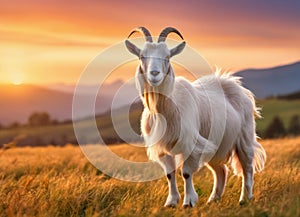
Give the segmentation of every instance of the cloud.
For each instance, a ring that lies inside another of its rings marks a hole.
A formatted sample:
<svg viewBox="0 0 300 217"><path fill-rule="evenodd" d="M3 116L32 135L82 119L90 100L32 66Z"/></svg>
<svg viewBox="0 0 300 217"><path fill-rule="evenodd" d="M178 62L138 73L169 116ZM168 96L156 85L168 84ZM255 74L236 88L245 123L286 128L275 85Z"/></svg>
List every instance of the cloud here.
<svg viewBox="0 0 300 217"><path fill-rule="evenodd" d="M20 64L26 73L37 74L36 78L42 79L40 70L52 73L54 78L59 78L63 80L74 79L74 74L78 75L87 62L102 49L125 39L132 28L143 25L150 29L153 35L157 35L165 26L173 26L180 30L188 44L209 57L213 65L237 67L259 67L263 65L275 65L281 60L292 62L300 58L299 42L300 29L295 27L300 26L300 1L287 1L275 0L271 2L258 0L246 1L223 1L215 0L205 1L197 0L181 1L177 0L157 1L148 1L134 0L129 2L122 0L101 1L93 0L82 1L76 0L48 0L40 1L30 0L26 1L16 0L5 1L0 0L1 7L0 12L0 59L5 59L1 71L15 68L16 62ZM255 54L253 61L248 59ZM72 74L72 70L77 71Z"/></svg>

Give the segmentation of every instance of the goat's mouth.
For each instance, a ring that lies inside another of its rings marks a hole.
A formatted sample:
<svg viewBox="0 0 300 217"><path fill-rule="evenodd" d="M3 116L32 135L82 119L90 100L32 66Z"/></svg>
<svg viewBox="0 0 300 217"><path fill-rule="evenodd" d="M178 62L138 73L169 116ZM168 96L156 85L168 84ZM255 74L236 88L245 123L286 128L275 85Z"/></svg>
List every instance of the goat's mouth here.
<svg viewBox="0 0 300 217"><path fill-rule="evenodd" d="M159 86L162 82L163 79L148 79L148 83L152 86L154 87Z"/></svg>

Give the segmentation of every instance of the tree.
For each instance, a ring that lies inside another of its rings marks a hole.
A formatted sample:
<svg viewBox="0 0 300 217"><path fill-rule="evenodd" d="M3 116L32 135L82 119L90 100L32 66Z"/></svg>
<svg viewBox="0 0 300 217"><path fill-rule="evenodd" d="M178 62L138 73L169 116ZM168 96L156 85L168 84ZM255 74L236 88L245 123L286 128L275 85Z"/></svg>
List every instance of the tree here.
<svg viewBox="0 0 300 217"><path fill-rule="evenodd" d="M53 119L51 122L52 125L58 125L59 123L60 122L56 119Z"/></svg>
<svg viewBox="0 0 300 217"><path fill-rule="evenodd" d="M13 128L11 129L17 128L21 126L21 124L15 121L16 122L11 123L8 128Z"/></svg>
<svg viewBox="0 0 300 217"><path fill-rule="evenodd" d="M272 121L268 126L265 131L265 137L268 138L275 138L282 137L286 135L286 131L284 127L284 125L280 117L276 116L275 116Z"/></svg>
<svg viewBox="0 0 300 217"><path fill-rule="evenodd" d="M31 114L28 120L29 125L34 126L40 126L49 125L51 123L50 116L48 113L44 112L36 112L32 114Z"/></svg>
<svg viewBox="0 0 300 217"><path fill-rule="evenodd" d="M290 123L288 129L288 133L292 135L296 135L295 136L300 134L300 126L299 117L296 115L295 115L291 117Z"/></svg>

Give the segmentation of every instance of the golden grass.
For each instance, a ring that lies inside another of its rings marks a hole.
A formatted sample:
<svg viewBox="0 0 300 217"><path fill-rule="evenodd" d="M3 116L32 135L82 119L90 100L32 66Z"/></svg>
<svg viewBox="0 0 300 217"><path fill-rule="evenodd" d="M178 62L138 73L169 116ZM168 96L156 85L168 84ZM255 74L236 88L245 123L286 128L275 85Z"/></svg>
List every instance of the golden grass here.
<svg viewBox="0 0 300 217"><path fill-rule="evenodd" d="M241 180L230 172L224 196L218 204L206 205L213 183L213 179L208 169L203 169L194 176L195 187L199 196L199 201L194 209L182 209L180 205L176 208L164 208L163 205L167 196L167 183L165 179L143 183L133 183L116 180L105 175L88 162L78 147L68 146L61 148L57 147L35 148L15 148L7 150L0 155L0 216L129 216L265 216L300 216L300 138L293 139L266 140L261 142L267 151L268 157L265 170L255 176L254 196L255 200L249 204L242 206L237 205L240 191ZM146 161L145 151L140 148L136 148L125 145L117 145L110 147L114 152L121 156L130 160ZM181 195L183 191L183 181L178 174L178 184Z"/></svg>

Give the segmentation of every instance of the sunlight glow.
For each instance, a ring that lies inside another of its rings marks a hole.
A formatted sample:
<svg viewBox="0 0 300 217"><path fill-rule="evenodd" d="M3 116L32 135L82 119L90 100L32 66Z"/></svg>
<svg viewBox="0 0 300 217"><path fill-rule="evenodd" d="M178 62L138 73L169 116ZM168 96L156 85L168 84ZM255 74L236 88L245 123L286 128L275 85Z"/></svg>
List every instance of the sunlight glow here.
<svg viewBox="0 0 300 217"><path fill-rule="evenodd" d="M12 73L11 79L11 83L14 85L21 85L23 82L24 81L23 74L19 73L14 73L13 75Z"/></svg>

